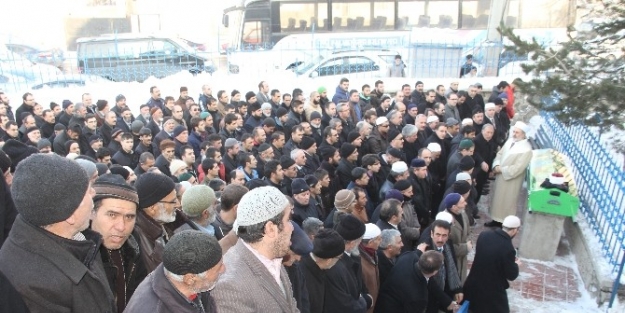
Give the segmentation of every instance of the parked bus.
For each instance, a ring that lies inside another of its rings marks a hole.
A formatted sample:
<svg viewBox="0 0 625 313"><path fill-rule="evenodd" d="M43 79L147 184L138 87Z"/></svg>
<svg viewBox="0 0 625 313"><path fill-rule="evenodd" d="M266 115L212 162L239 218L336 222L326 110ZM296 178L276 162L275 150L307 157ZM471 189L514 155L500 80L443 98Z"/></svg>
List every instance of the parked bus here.
<svg viewBox="0 0 625 313"><path fill-rule="evenodd" d="M311 57L293 52L297 50L335 48L339 40L359 41L359 48L367 49L405 47L415 43L423 44L430 40L439 41L443 40L486 41L486 35L489 25L490 11L504 9L503 14L496 14L505 25L518 29L537 29L536 34L540 36L543 29L564 29L575 20L575 0L239 0L237 4L224 10L223 22L226 42L223 47L230 55L248 51L279 51L277 59L281 62L269 62L272 68L292 67ZM389 42L398 44L389 47ZM265 53L262 60L268 60ZM249 61L249 56L244 57Z"/></svg>

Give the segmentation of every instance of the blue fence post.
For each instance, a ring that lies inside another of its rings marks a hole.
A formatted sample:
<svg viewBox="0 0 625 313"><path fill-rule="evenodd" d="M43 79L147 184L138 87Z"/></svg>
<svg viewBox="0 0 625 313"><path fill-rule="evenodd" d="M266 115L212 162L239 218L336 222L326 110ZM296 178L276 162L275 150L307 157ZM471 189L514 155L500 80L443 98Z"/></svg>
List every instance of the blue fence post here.
<svg viewBox="0 0 625 313"><path fill-rule="evenodd" d="M613 305L616 298L617 293L620 286L620 277L622 276L624 267L625 265L625 253L623 253L623 255L619 269L615 280L612 289L610 300L608 307L608 308L612 308Z"/></svg>

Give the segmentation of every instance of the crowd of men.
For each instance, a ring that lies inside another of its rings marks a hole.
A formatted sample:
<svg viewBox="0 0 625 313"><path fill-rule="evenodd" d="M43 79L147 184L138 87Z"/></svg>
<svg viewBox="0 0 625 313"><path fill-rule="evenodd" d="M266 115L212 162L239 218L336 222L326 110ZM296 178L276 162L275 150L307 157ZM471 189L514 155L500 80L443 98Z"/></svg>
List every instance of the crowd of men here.
<svg viewBox="0 0 625 313"><path fill-rule="evenodd" d="M471 85L466 91L458 90L458 82L425 91L423 82L404 86L393 96L386 93L383 80L354 90L343 77L331 98L324 86L305 95L301 88L286 94L260 81L257 93L219 90L214 96L210 85L204 85L197 101L181 86L179 97L162 97L158 86L150 87L150 97L135 117L121 94L111 103L83 94L80 102L65 100L46 109L28 92L15 112L7 95L0 92L0 163L5 179L1 180L0 263L1 308L14 312L453 312L468 299L474 312L509 312L505 289L518 275L518 261L511 241L521 226L515 203L531 153L527 124L512 124L515 85L502 81L485 101L480 84ZM490 194L491 183L493 187L490 229L480 234L470 275L466 258L475 247L468 237L479 216L477 204L481 196Z"/></svg>

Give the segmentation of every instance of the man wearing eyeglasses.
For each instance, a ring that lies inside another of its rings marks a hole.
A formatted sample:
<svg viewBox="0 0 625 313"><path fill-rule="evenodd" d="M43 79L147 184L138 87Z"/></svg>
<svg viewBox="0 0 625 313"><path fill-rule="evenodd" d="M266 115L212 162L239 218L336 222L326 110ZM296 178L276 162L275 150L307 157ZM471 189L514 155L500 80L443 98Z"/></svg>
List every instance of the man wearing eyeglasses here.
<svg viewBox="0 0 625 313"><path fill-rule="evenodd" d="M162 261L162 255L165 244L173 233L173 230L169 230L164 226L177 220L177 211L179 211L180 205L173 180L162 174L148 172L140 176L136 181L135 185L139 199L139 203L133 235L138 241L141 253L141 259L148 272L153 271ZM181 215L178 220L182 219Z"/></svg>

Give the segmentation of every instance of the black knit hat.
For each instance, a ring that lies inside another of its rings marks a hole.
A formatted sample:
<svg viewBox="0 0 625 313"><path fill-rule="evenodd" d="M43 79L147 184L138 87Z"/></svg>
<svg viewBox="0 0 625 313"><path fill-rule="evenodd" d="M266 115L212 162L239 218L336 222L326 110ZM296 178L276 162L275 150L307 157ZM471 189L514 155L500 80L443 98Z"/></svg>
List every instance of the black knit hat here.
<svg viewBox="0 0 625 313"><path fill-rule="evenodd" d="M248 102L251 98L256 96L254 92L250 91L248 91L245 95L246 102L247 100Z"/></svg>
<svg viewBox="0 0 625 313"><path fill-rule="evenodd" d="M400 180L394 183L396 184L393 185L393 189L395 189L399 191L403 191L406 190L412 186L410 182L407 180Z"/></svg>
<svg viewBox="0 0 625 313"><path fill-rule="evenodd" d="M113 164L115 165L110 166L109 171L110 169L111 174L115 174L120 176L124 179L127 180L130 174L131 173L122 166L117 164Z"/></svg>
<svg viewBox="0 0 625 313"><path fill-rule="evenodd" d="M268 117L264 119L262 123L262 126L271 127L275 127L276 125L274 118Z"/></svg>
<svg viewBox="0 0 625 313"><path fill-rule="evenodd" d="M96 163L96 167L98 171L98 176L106 174L109 170L108 166L106 164L102 163Z"/></svg>
<svg viewBox="0 0 625 313"><path fill-rule="evenodd" d="M471 156L465 156L460 160L459 165L459 169L462 171L466 171L471 169L475 167L475 162Z"/></svg>
<svg viewBox="0 0 625 313"><path fill-rule="evenodd" d="M36 226L45 226L63 221L70 217L80 205L88 190L89 184L89 177L83 168L76 162L57 155L46 155L37 153L25 158L17 167L11 188L14 204L19 214L27 221Z"/></svg>
<svg viewBox="0 0 625 313"><path fill-rule="evenodd" d="M276 111L276 116L279 118L287 114L288 112L287 108L281 107Z"/></svg>
<svg viewBox="0 0 625 313"><path fill-rule="evenodd" d="M352 131L348 133L347 141L348 143L352 143L355 140L360 137L360 134L356 131Z"/></svg>
<svg viewBox="0 0 625 313"><path fill-rule="evenodd" d="M312 253L317 257L324 259L329 259L334 258L340 256L344 253L345 249L345 243L343 237L336 231L332 229L321 229L314 238L313 243L313 248Z"/></svg>
<svg viewBox="0 0 625 313"><path fill-rule="evenodd" d="M282 167L283 170L285 170L295 164L295 161L293 160L288 156L282 156L280 159L280 163Z"/></svg>
<svg viewBox="0 0 625 313"><path fill-rule="evenodd" d="M306 136L303 136L300 143L300 148L306 150L313 146L315 144L315 140L310 137Z"/></svg>
<svg viewBox="0 0 625 313"><path fill-rule="evenodd" d="M258 148L258 152L261 153L267 150L271 149L271 145L270 145L267 143L262 143Z"/></svg>
<svg viewBox="0 0 625 313"><path fill-rule="evenodd" d="M144 209L150 207L160 201L168 195L175 189L175 185L172 179L163 174L149 172L143 174L136 180L135 185L139 199L139 208Z"/></svg>
<svg viewBox="0 0 625 313"><path fill-rule="evenodd" d="M320 113L317 111L313 111L310 116L310 119L311 121L318 118L321 119L322 117L321 113Z"/></svg>
<svg viewBox="0 0 625 313"><path fill-rule="evenodd" d="M386 152L386 154L388 154L396 158L402 159L402 152L399 150L395 148L388 148Z"/></svg>
<svg viewBox="0 0 625 313"><path fill-rule="evenodd" d="M388 132L387 141L390 142L396 138L396 137L402 133L397 130L398 129L390 129Z"/></svg>
<svg viewBox="0 0 625 313"><path fill-rule="evenodd" d="M318 151L320 154L322 158L322 160L326 160L329 158L334 156L336 152L336 148L335 148L331 146L321 146Z"/></svg>
<svg viewBox="0 0 625 313"><path fill-rule="evenodd" d="M293 221L290 222L294 228L291 237L291 244L290 249L296 254L301 256L309 254L313 249L312 243L307 235L298 224Z"/></svg>
<svg viewBox="0 0 625 313"><path fill-rule="evenodd" d="M309 175L311 174L307 175L304 178L306 182L309 187L310 188L314 188L317 184L320 181L313 175Z"/></svg>
<svg viewBox="0 0 625 313"><path fill-rule="evenodd" d="M366 230L364 223L351 214L345 214L341 219L336 227L336 230L341 236L344 240L349 241L355 240L362 237Z"/></svg>
<svg viewBox="0 0 625 313"><path fill-rule="evenodd" d="M261 104L257 102L253 103L249 105L248 106L248 110L250 113L261 109ZM248 98L247 100L249 100Z"/></svg>
<svg viewBox="0 0 625 313"><path fill-rule="evenodd" d="M309 187L304 178L297 178L293 180L291 184L292 192L293 195L299 194L304 192L309 191Z"/></svg>
<svg viewBox="0 0 625 313"><path fill-rule="evenodd" d="M452 184L452 188L453 192L455 192L461 194L461 195L466 193L470 191L471 190L471 186L469 183L469 182L462 180L458 181L457 181Z"/></svg>
<svg viewBox="0 0 625 313"><path fill-rule="evenodd" d="M203 273L217 265L222 258L222 250L216 238L204 232L192 230L188 230L175 234L166 245L163 252L163 266L168 271L176 275L197 274Z"/></svg>
<svg viewBox="0 0 625 313"><path fill-rule="evenodd" d="M346 158L352 154L357 150L357 147L349 143L343 143L340 149L340 155L342 158Z"/></svg>
<svg viewBox="0 0 625 313"><path fill-rule="evenodd" d="M2 149L12 161L11 170L14 173L18 164L29 156L35 154L39 152L37 148L25 144L13 139L9 139L11 140L7 140Z"/></svg>
<svg viewBox="0 0 625 313"><path fill-rule="evenodd" d="M262 179L255 178L250 180L245 183L245 187L250 191L256 188L267 186L269 186L268 185L267 181Z"/></svg>
<svg viewBox="0 0 625 313"><path fill-rule="evenodd" d="M174 138L180 135L182 132L187 131L187 128L181 125L179 125L175 127L173 131L173 136Z"/></svg>
<svg viewBox="0 0 625 313"><path fill-rule="evenodd" d="M111 198L120 199L132 202L138 206L139 202L136 189L128 185L124 179L118 175L112 174L105 174L98 178L93 185L95 192L94 201Z"/></svg>

